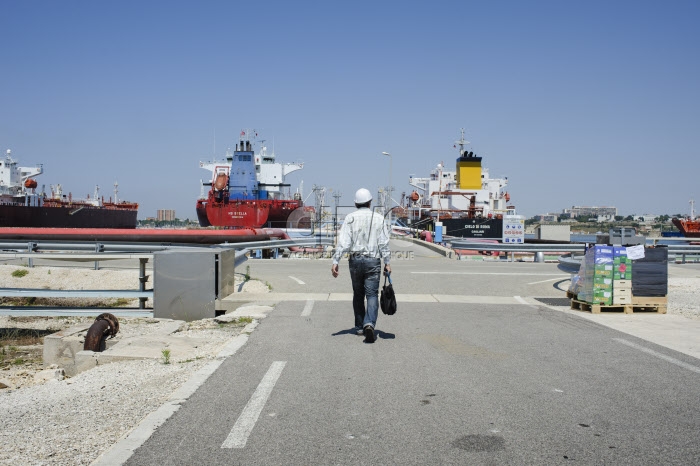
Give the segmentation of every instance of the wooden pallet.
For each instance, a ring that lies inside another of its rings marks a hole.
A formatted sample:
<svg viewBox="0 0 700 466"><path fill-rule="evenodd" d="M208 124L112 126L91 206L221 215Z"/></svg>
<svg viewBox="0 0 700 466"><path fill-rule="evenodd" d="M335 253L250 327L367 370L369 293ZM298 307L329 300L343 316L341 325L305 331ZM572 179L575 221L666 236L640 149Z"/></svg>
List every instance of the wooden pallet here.
<svg viewBox="0 0 700 466"><path fill-rule="evenodd" d="M623 312L626 314L643 311L665 314L667 309L667 297L643 297L633 296L631 304L606 305L589 303L575 299L571 299L571 309L589 312L596 314L603 312Z"/></svg>
<svg viewBox="0 0 700 466"><path fill-rule="evenodd" d="M570 291L567 291L566 294L567 298L572 299L576 299L578 295Z"/></svg>

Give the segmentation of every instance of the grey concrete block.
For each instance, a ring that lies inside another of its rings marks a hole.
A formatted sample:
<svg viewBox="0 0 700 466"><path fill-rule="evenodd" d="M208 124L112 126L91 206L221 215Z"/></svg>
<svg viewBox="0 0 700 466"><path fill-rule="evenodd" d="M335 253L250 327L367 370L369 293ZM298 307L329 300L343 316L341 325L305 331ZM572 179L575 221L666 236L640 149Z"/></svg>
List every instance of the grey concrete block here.
<svg viewBox="0 0 700 466"><path fill-rule="evenodd" d="M73 364L64 366L65 371L67 376L74 376L82 372L93 368L98 365L97 355L101 354L91 351L86 351L82 350L76 353Z"/></svg>

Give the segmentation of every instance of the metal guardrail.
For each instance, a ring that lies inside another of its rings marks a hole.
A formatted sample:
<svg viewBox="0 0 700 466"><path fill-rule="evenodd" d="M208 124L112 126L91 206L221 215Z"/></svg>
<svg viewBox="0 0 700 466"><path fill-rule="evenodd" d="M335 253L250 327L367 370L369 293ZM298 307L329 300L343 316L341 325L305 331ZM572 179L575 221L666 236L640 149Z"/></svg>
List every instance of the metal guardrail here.
<svg viewBox="0 0 700 466"><path fill-rule="evenodd" d="M7 241L0 243L0 258L7 260L26 259L29 267L33 267L33 259L75 262L95 262L94 269L99 269L99 261L133 259L139 260L139 290L75 290L65 289L61 290L16 288L0 288L0 296L8 297L69 298L139 298L139 312L145 310L146 299L154 299L154 289L146 290L144 285L148 279L146 272L146 264L154 259L154 254L170 250L179 250L197 248L235 249L233 269L247 260L249 251L293 247L319 247L333 244L333 237L310 237L300 239L274 240L238 243L227 243L216 245L169 246L151 244L78 242ZM37 308L36 315L60 315L62 311ZM0 314L17 312L17 308L0 309ZM23 310L22 315L35 315L33 310L29 312Z"/></svg>
<svg viewBox="0 0 700 466"><path fill-rule="evenodd" d="M460 249L480 251L494 251L530 253L543 252L585 252L585 244L558 243L544 244L536 243L518 244L488 243L459 241L451 241L450 244L453 249ZM700 246L683 244L681 245L667 245L668 253L677 255L686 254L700 255Z"/></svg>
<svg viewBox="0 0 700 466"><path fill-rule="evenodd" d="M239 250L264 249L292 247L313 247L333 245L334 241L332 237L309 237L280 240L271 240L248 242L212 244L173 245L141 244L112 242L76 241L69 242L19 241L8 241L0 242L0 254L24 251L28 253L46 251L84 251L94 253L124 253L129 252L136 253L140 252L147 253L182 248L202 247L211 248L230 248Z"/></svg>
<svg viewBox="0 0 700 466"><path fill-rule="evenodd" d="M517 244L495 243L472 242L466 241L451 241L447 243L454 249L459 249L479 251L492 251L532 253L541 252L583 252L586 246L582 244L569 244L565 243L557 244Z"/></svg>
<svg viewBox="0 0 700 466"><path fill-rule="evenodd" d="M516 244L488 243L468 241L452 241L447 244L454 249L460 249L478 251L494 251L525 254L530 253L535 254L535 259L537 262L537 253L569 253L569 256L563 256L559 257L559 268L570 273L576 273L580 265L580 260L577 260L572 256L577 253L582 255L585 251L585 244L558 243L549 243L545 244L539 243ZM663 246L668 249L668 255L669 261L677 262L679 259L682 264L689 262L700 262L700 246L696 245L682 244L673 244Z"/></svg>

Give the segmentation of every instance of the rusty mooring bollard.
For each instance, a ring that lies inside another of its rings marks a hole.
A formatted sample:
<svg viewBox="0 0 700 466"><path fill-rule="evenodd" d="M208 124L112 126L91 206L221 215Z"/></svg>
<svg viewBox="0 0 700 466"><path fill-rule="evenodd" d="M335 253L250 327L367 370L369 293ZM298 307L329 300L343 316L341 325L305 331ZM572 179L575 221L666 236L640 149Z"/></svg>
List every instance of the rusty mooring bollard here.
<svg viewBox="0 0 700 466"><path fill-rule="evenodd" d="M103 313L96 317L95 321L89 329L87 333L84 345L84 350L99 352L104 351L106 346L105 342L108 336L112 338L119 332L119 323L117 317L109 313Z"/></svg>

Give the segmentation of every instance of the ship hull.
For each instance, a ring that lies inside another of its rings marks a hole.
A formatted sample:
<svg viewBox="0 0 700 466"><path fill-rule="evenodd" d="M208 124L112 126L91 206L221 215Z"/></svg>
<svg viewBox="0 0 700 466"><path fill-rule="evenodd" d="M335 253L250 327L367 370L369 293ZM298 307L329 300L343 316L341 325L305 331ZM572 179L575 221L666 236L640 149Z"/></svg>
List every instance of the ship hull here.
<svg viewBox="0 0 700 466"><path fill-rule="evenodd" d="M458 218L456 219L447 219L441 220L444 228L443 233L450 236L468 238L502 239L503 235L503 219L465 218Z"/></svg>
<svg viewBox="0 0 700 466"><path fill-rule="evenodd" d="M199 224L203 227L207 227L212 226L207 216L206 201L201 200L197 202L196 208L196 212Z"/></svg>
<svg viewBox="0 0 700 466"><path fill-rule="evenodd" d="M692 238L700 237L700 222L692 220L673 218L672 222L679 230L685 237L694 237Z"/></svg>
<svg viewBox="0 0 700 466"><path fill-rule="evenodd" d="M298 200L275 200L271 203L268 221L268 226L275 228L287 228L287 221L292 211L302 206L302 202Z"/></svg>
<svg viewBox="0 0 700 466"><path fill-rule="evenodd" d="M259 201L249 200L222 202L214 202L210 201L200 201L201 208L205 209L206 219L210 225L229 228L258 228L265 225L268 219L270 208L268 204ZM203 223L200 218L200 225Z"/></svg>
<svg viewBox="0 0 700 466"><path fill-rule="evenodd" d="M209 200L199 200L196 208L199 224L204 227L215 226L230 228L257 228L266 227L285 228L287 220L291 212L302 205L302 201L292 200L230 200L226 202L218 202L210 198Z"/></svg>
<svg viewBox="0 0 700 466"><path fill-rule="evenodd" d="M0 227L26 227L49 228L99 228L122 229L135 229L137 225L137 210L125 209L56 207L36 206L0 205Z"/></svg>

